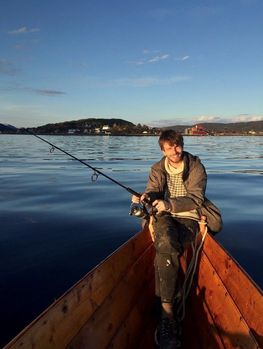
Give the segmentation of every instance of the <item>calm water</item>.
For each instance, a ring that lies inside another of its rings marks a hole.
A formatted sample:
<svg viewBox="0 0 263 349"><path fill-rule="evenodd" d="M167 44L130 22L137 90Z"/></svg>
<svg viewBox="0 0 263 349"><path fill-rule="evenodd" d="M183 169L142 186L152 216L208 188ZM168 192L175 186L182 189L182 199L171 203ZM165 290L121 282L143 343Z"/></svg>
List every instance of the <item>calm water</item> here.
<svg viewBox="0 0 263 349"><path fill-rule="evenodd" d="M130 194L103 177L99 177L97 182L91 182L92 171L58 151L50 154L48 145L31 136L18 136L0 135L0 272L1 328L0 347L4 344L103 258L138 231L140 227L139 220L128 215L130 204ZM263 286L262 262L263 240L262 226L263 180L263 137L185 137L185 149L199 156L206 167L208 175L207 196L221 208L224 220L224 230L215 237L238 261L259 285ZM137 191L143 191L147 178L150 165L159 159L161 154L157 146L157 137L110 137L106 136L82 137L68 137L44 136L50 141L89 163L125 185Z"/></svg>

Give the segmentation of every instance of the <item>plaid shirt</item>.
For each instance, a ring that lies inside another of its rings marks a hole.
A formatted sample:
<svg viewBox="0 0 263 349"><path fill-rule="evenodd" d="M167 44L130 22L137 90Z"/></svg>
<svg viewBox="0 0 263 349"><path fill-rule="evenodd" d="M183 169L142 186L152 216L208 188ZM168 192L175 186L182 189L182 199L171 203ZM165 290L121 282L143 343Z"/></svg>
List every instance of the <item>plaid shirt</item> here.
<svg viewBox="0 0 263 349"><path fill-rule="evenodd" d="M167 174L168 195L169 198L173 198L177 197L186 196L187 192L184 185L182 178L182 172L175 174Z"/></svg>
<svg viewBox="0 0 263 349"><path fill-rule="evenodd" d="M183 165L181 168L177 169L170 167L166 158L165 166L167 174L167 190L166 194L167 198L171 198L172 199L178 197L182 197L187 195L187 191L183 182L182 174L183 176ZM200 219L196 209L193 210L181 212L171 212L172 216L175 217L187 218L196 220Z"/></svg>

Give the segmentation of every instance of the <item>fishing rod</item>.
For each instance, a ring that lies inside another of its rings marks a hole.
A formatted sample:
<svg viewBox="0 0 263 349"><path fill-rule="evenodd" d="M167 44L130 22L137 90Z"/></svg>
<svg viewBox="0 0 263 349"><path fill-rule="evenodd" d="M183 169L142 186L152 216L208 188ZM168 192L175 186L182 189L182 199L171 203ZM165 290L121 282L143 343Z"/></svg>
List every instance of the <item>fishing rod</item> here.
<svg viewBox="0 0 263 349"><path fill-rule="evenodd" d="M51 146L50 152L52 152L56 149L62 152L75 160L76 160L94 171L93 175L92 175L91 179L93 182L97 180L98 176L101 175L117 185L121 187L127 191L131 194L139 198L141 197L141 194L126 186L94 167L89 164L66 151L43 138L31 131L27 130L26 131L27 133L34 136L35 137L48 144ZM150 201L146 199L145 202L139 203L133 203L131 204L130 213L128 214L141 218L143 218L150 214L149 213L146 207L146 204L150 206L152 208Z"/></svg>
<svg viewBox="0 0 263 349"><path fill-rule="evenodd" d="M135 197L139 197L142 195L141 194L126 186L94 167L89 164L66 151L59 147L53 144L45 139L34 133L30 131L27 132L39 139L48 144L52 147L51 150L51 152L55 150L53 149L56 149L64 153L75 160L79 161L81 163L94 171L94 173L92 176L92 181L96 181L96 180L98 177L98 175L101 175L128 191L131 194L137 196Z"/></svg>

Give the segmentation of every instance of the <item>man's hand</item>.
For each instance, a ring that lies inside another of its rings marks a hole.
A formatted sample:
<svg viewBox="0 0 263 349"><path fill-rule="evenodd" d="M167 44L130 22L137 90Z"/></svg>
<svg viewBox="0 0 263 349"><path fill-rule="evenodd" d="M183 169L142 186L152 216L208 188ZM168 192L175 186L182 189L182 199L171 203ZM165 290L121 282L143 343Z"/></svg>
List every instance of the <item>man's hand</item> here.
<svg viewBox="0 0 263 349"><path fill-rule="evenodd" d="M158 212L156 213L166 212L170 212L170 206L169 202L162 200L156 200L153 202L153 206L157 209Z"/></svg>
<svg viewBox="0 0 263 349"><path fill-rule="evenodd" d="M140 201L140 197L138 197L134 195L132 195L131 198L132 203L139 203Z"/></svg>
<svg viewBox="0 0 263 349"><path fill-rule="evenodd" d="M139 197L138 197L134 195L132 195L131 200L133 203L138 203L143 202L143 201L148 199L148 195L145 193L144 193Z"/></svg>

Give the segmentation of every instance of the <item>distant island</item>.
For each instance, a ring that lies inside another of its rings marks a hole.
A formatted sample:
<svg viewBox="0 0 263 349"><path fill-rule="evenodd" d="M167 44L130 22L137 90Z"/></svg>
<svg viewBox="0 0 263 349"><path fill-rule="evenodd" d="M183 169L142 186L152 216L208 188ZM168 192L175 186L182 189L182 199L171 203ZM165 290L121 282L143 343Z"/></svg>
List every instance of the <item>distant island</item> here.
<svg viewBox="0 0 263 349"><path fill-rule="evenodd" d="M102 118L89 118L85 119L75 120L51 124L47 124L42 126L31 128L15 128L14 126L0 123L0 133L5 134L26 134L28 130L38 134L57 135L129 135L158 135L163 129L174 129L183 134L183 135L196 136L205 136L209 135L213 136L230 135L263 135L263 120L257 121L230 123L206 123L191 125L178 125L166 127L151 127L140 123L136 125L131 122L121 119L114 118L110 119Z"/></svg>

